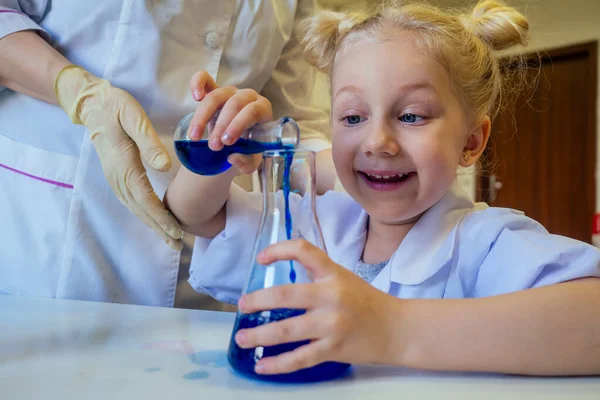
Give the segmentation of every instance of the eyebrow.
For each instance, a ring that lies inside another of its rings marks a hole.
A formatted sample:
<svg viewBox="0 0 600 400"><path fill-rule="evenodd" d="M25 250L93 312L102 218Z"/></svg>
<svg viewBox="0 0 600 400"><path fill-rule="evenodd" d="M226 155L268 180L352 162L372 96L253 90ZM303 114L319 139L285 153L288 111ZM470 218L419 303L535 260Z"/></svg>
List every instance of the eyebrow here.
<svg viewBox="0 0 600 400"><path fill-rule="evenodd" d="M404 92L413 92L419 90L428 90L433 92L437 94L437 91L434 86L427 82L419 82L415 83L411 83L406 85L401 86L398 90ZM363 93L364 91L363 89L355 85L347 85L338 90L337 93L333 96L332 100L334 100L341 94L345 92L356 93Z"/></svg>
<svg viewBox="0 0 600 400"><path fill-rule="evenodd" d="M437 91L434 86L427 82L420 82L416 83L413 83L405 85L400 88L400 90L405 91L410 91L423 90L421 89L427 90L434 91L432 92L437 93Z"/></svg>
<svg viewBox="0 0 600 400"><path fill-rule="evenodd" d="M334 99L341 94L346 92L355 93L362 93L365 91L364 90L357 86L353 85L347 85L338 90L337 93L333 96L332 100L336 100Z"/></svg>

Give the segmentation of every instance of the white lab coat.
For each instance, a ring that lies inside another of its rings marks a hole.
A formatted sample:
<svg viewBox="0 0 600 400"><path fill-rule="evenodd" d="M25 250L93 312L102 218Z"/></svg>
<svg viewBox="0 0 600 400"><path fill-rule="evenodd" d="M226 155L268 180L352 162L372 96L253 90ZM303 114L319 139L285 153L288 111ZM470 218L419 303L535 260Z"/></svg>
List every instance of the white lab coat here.
<svg viewBox="0 0 600 400"><path fill-rule="evenodd" d="M485 203L474 204L455 182L449 192L421 217L402 242L386 266L373 280L372 285L382 291L400 298L462 298L492 296L583 277L600 277L600 250L585 243L548 233L539 223L514 210L488 207ZM256 232L260 221L262 200L259 194L246 192L233 185L227 205L226 228L213 239L196 239L196 250L192 261L190 282L196 291L207 293L223 302L236 303L246 282L251 261L254 241L248 239L248 231ZM317 213L330 259L351 270L361 258L366 238L368 215L347 193L329 192L317 199Z"/></svg>
<svg viewBox="0 0 600 400"><path fill-rule="evenodd" d="M315 86L315 72L301 56L299 47L291 34L294 23L312 12L313 0L102 0L53 1L49 0L0 0L0 37L26 29L36 30L72 62L128 91L141 103L171 155L175 165L169 173L148 172L152 184L160 198L180 165L173 151L173 130L180 118L195 109L196 104L190 95L189 80L195 72L204 68L216 79L218 84L252 88L263 93L273 104L275 116L289 115L299 121L304 147L320 150L330 145L323 135L328 125L328 95ZM0 293L169 306L174 303L181 254L172 250L119 202L104 178L97 155L84 127L72 124L61 108L0 87L0 139Z"/></svg>

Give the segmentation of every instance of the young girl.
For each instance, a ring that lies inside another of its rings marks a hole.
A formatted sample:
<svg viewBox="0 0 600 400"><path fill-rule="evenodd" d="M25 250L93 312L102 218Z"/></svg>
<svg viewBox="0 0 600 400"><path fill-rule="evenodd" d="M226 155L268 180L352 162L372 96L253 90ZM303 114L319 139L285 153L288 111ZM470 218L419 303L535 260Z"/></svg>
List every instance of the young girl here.
<svg viewBox="0 0 600 400"><path fill-rule="evenodd" d="M256 371L263 374L280 374L306 368L328 360L358 364L379 363L429 369L551 375L600 374L600 252L587 244L548 233L542 226L519 212L472 203L456 185L456 169L476 164L486 146L491 130L490 119L497 109L503 80L493 51L527 43L528 21L516 10L492 0L481 1L470 15L451 15L423 5L388 7L365 16L323 12L306 22L305 49L317 66L331 75L333 153L336 170L347 193L329 192L317 200L318 213L329 255L303 241L287 241L269 247L257 259L265 266L277 260L297 260L315 275L315 283L278 286L243 296L237 304L246 313L277 308L307 309L304 315L237 332L236 341L243 349L311 339L310 343L293 351L258 361ZM233 170L216 177L201 177L182 169L167 193L167 204L185 228L198 236L191 272L190 285L223 301L237 302L245 281L254 238L249 236L260 220L261 198L232 186ZM219 130L214 132L215 148L233 142L244 128L272 116L264 100L249 92L216 88L211 78L205 75L206 97L228 96ZM252 171L257 162L235 154L230 161L242 171ZM198 121L207 121L214 111L209 100L197 110Z"/></svg>

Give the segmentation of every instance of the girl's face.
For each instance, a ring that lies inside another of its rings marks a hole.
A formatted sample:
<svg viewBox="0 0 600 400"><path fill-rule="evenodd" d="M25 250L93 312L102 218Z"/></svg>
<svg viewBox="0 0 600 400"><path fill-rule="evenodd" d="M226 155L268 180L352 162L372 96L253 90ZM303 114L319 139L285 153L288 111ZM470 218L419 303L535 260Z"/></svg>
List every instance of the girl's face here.
<svg viewBox="0 0 600 400"><path fill-rule="evenodd" d="M411 35L399 33L393 40L376 43L357 43L338 56L332 72L332 124L333 156L339 178L347 192L367 211L371 218L386 224L401 224L412 221L441 199L450 188L470 135L463 109L452 88L450 79L444 67L419 49Z"/></svg>

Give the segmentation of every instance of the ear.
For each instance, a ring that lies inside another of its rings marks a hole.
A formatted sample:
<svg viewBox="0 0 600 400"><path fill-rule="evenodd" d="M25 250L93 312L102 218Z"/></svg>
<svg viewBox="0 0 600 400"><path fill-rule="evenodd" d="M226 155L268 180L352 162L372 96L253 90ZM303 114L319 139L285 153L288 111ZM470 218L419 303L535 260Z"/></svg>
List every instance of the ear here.
<svg viewBox="0 0 600 400"><path fill-rule="evenodd" d="M463 167L469 167L475 164L484 152L490 135L491 127L491 119L486 115L475 127L470 133L462 153L460 164ZM466 161L464 155L467 155Z"/></svg>

